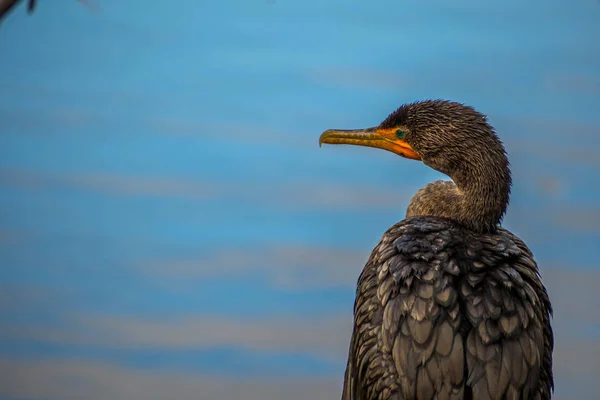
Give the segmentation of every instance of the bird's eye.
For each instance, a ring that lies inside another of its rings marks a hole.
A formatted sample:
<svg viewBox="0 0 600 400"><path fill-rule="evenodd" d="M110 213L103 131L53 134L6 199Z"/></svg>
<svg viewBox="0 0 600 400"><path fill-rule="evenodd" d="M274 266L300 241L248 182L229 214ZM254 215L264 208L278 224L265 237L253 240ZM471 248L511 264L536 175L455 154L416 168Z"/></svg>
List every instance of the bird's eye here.
<svg viewBox="0 0 600 400"><path fill-rule="evenodd" d="M397 130L396 131L396 135L398 139L403 139L405 135L405 131L404 131L400 129L399 129Z"/></svg>

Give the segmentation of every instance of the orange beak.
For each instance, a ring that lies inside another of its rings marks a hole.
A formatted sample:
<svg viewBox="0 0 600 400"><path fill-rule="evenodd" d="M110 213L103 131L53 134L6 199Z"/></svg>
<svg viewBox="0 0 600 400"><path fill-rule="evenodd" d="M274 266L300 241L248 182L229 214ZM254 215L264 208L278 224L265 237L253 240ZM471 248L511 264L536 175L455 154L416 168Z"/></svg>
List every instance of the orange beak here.
<svg viewBox="0 0 600 400"><path fill-rule="evenodd" d="M387 150L403 157L415 160L421 160L421 158L405 140L396 138L396 128L389 129L367 128L368 129L346 130L331 129L323 132L319 139L320 147L323 143L330 144L347 144L377 148Z"/></svg>

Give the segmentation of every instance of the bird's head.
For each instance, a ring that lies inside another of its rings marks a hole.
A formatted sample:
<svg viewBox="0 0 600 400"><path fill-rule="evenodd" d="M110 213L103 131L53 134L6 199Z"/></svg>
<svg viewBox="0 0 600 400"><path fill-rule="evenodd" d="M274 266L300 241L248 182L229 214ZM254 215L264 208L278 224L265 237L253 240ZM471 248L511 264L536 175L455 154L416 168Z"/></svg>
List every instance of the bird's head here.
<svg viewBox="0 0 600 400"><path fill-rule="evenodd" d="M487 122L486 117L471 107L455 102L440 100L426 100L401 106L376 127L352 130L329 129L320 136L319 144L349 144L379 148L390 151L403 157L415 160L420 160L431 167L450 176L456 175L458 169L473 166L477 167L492 159L506 160L504 149L493 129Z"/></svg>
<svg viewBox="0 0 600 400"><path fill-rule="evenodd" d="M327 130L321 135L319 143L338 144L351 144L385 149L406 158L423 161L428 166L451 177L455 185L449 185L442 181L437 181L425 186L412 199L407 210L407 216L420 215L431 215L453 219L472 230L482 232L494 230L505 212L509 200L511 181L509 163L503 146L484 116L471 107L459 103L440 100L427 100L401 106L376 127L354 130Z"/></svg>

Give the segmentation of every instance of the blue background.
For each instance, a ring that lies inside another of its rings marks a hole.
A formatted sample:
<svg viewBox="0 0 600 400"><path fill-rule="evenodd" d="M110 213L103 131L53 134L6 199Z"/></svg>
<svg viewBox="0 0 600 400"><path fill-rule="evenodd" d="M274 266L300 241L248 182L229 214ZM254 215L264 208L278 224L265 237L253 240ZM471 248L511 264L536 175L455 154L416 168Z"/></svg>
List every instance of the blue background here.
<svg viewBox="0 0 600 400"><path fill-rule="evenodd" d="M600 275L597 247L600 242L600 45L600 3L596 1L437 1L248 0L154 2L105 0L87 6L67 0L41 3L31 17L19 6L0 24L0 398L5 399L338 399L350 334L355 282L372 248L389 226L403 218L410 197L427 182L445 177L421 164L376 149L318 146L318 137L324 129L374 126L401 104L431 97L467 102L488 115L509 151L515 183L505 226L525 240L535 254L554 305L556 399L594 399L600 366Z"/></svg>

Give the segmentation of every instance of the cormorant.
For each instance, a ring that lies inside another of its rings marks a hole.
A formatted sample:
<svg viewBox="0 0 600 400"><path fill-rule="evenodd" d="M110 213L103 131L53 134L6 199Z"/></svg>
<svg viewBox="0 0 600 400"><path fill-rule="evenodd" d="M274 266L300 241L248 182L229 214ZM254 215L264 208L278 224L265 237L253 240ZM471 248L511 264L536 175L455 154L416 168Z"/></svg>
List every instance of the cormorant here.
<svg viewBox="0 0 600 400"><path fill-rule="evenodd" d="M550 400L554 388L552 368L553 334L551 325L552 307L532 253L522 240L499 225L509 202L511 175L505 149L484 115L469 106L445 100L427 100L404 105L391 114L377 127L355 130L327 130L320 137L319 144L350 144L385 149L406 158L417 160L450 177L452 181L435 181L421 188L410 201L404 220L392 226L383 236L371 254L358 280L354 310L354 328L350 343L342 396L343 400L515 399Z"/></svg>

